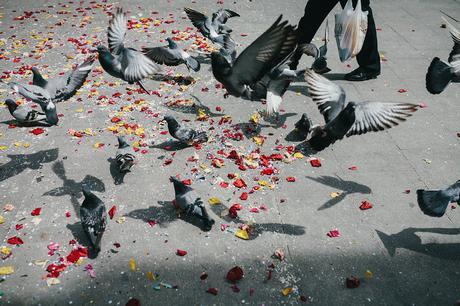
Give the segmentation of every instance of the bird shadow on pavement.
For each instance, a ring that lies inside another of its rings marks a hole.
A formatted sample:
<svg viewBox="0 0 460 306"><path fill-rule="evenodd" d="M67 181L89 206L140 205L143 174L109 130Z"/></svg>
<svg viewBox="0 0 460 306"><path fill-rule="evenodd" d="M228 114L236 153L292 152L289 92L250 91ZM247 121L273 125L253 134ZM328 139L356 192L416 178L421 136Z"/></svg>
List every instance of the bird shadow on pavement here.
<svg viewBox="0 0 460 306"><path fill-rule="evenodd" d="M108 163L109 161L110 167L109 169L115 185L119 185L124 183L124 178L125 176L129 171L120 172L119 167L117 164L116 159L112 158L107 159Z"/></svg>
<svg viewBox="0 0 460 306"><path fill-rule="evenodd" d="M291 142L300 142L305 140L307 136L300 132L295 129L294 129L288 133L285 137L285 140Z"/></svg>
<svg viewBox="0 0 460 306"><path fill-rule="evenodd" d="M323 74L323 76L332 81L339 80L344 80L344 78L346 74L344 73L325 73L327 74Z"/></svg>
<svg viewBox="0 0 460 306"><path fill-rule="evenodd" d="M306 86L302 85L290 85L287 90L293 92L302 94L304 96L310 97L310 95Z"/></svg>
<svg viewBox="0 0 460 306"><path fill-rule="evenodd" d="M44 150L29 154L10 154L5 156L10 159L10 161L0 166L0 182L22 173L24 170L29 169L37 170L41 168L43 164L53 162L58 158L59 152L58 148Z"/></svg>
<svg viewBox="0 0 460 306"><path fill-rule="evenodd" d="M283 114L275 116L271 116L267 118L264 119L264 121L270 123L270 127L277 129L278 129L284 126L286 122L287 118L292 117L297 115L297 113L283 113Z"/></svg>
<svg viewBox="0 0 460 306"><path fill-rule="evenodd" d="M187 114L193 114L198 115L200 110L204 111L204 113L208 116L212 118L217 117L221 117L225 115L222 113L216 113L212 111L211 110L208 106L204 105L199 98L191 94L190 95L199 103L176 103L178 102L168 103L164 104L167 108L173 111L181 112Z"/></svg>
<svg viewBox="0 0 460 306"><path fill-rule="evenodd" d="M267 223L254 223L249 226L249 240L253 240L265 232L269 232L282 234L289 235L300 236L305 234L305 227L299 225L280 223L273 223L269 222ZM228 223L239 224L247 224L248 222L243 219L239 216L236 216L236 218L232 218L228 213L229 208L223 204L217 205L210 205L211 209L219 218Z"/></svg>
<svg viewBox="0 0 460 306"><path fill-rule="evenodd" d="M190 146L186 144L179 141L173 140L168 140L158 144L153 144L149 145L149 148L154 148L161 149L167 151L178 151L186 148Z"/></svg>
<svg viewBox="0 0 460 306"><path fill-rule="evenodd" d="M35 122L25 123L21 123L15 120L6 120L8 121L4 121L0 122L1 123L7 125L13 125L19 127L51 127L52 125L48 123L44 122Z"/></svg>
<svg viewBox="0 0 460 306"><path fill-rule="evenodd" d="M163 228L167 227L169 224L178 220L182 220L199 228L204 231L203 222L199 218L191 216L187 216L184 214L178 214L178 213L172 201L158 201L159 206L150 206L149 208L141 209L137 209L132 211L124 216L135 219L142 220L147 223L154 221L157 225Z"/></svg>
<svg viewBox="0 0 460 306"><path fill-rule="evenodd" d="M72 179L67 178L66 172L63 161L61 160L54 163L52 167L53 172L62 180L62 186L53 189L44 193L43 196L53 196L58 197L68 195L71 197L71 202L73 206L75 212L77 216L79 216L80 210L80 206L79 199L83 196L82 189L84 186L90 190L90 191L103 192L105 191L105 184L99 179L91 175L86 175L82 181L78 182Z"/></svg>
<svg viewBox="0 0 460 306"><path fill-rule="evenodd" d="M149 77L151 80L163 82L172 83L180 85L189 85L195 82L195 79L191 76L178 76L159 74L155 74Z"/></svg>
<svg viewBox="0 0 460 306"><path fill-rule="evenodd" d="M431 233L445 235L460 235L460 228L406 228L398 233L389 235L377 230L375 231L392 258L396 253L396 248L403 248L411 251L438 258L443 259L456 260L460 260L460 243L440 243L434 242L422 243L422 239L415 233Z"/></svg>
<svg viewBox="0 0 460 306"><path fill-rule="evenodd" d="M80 221L77 222L73 224L67 224L67 229L69 229L77 243L87 248L88 250L88 258L93 259L97 258L99 254L99 252L95 252L95 251L92 246L90 241L86 235L84 231Z"/></svg>
<svg viewBox="0 0 460 306"><path fill-rule="evenodd" d="M327 201L317 209L318 211L327 209L332 207L344 200L346 196L352 194L356 193L365 194L369 194L373 191L368 186L352 181L346 181L339 177L326 176L322 176L315 178L307 176L306 178L321 184L340 190L340 194L337 196Z"/></svg>

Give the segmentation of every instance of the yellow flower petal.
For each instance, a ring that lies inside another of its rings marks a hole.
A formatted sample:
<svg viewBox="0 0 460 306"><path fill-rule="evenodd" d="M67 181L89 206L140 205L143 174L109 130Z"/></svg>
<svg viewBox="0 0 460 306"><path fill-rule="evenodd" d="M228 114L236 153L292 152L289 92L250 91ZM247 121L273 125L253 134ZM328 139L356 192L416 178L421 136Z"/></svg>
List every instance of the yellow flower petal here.
<svg viewBox="0 0 460 306"><path fill-rule="evenodd" d="M239 229L235 232L235 236L242 239L247 240L249 240L249 235L247 231L245 230Z"/></svg>
<svg viewBox="0 0 460 306"><path fill-rule="evenodd" d="M136 271L136 264L134 259L132 259L134 258L130 259L130 263L128 264L130 264L130 268L132 271Z"/></svg>
<svg viewBox="0 0 460 306"><path fill-rule="evenodd" d="M0 275L9 275L14 273L15 271L13 266L2 266L4 267L0 267Z"/></svg>
<svg viewBox="0 0 460 306"><path fill-rule="evenodd" d="M212 205L217 205L222 204L221 200L219 198L215 197L211 197L208 201L209 204Z"/></svg>
<svg viewBox="0 0 460 306"><path fill-rule="evenodd" d="M288 296L293 290L293 288L291 287L287 287L282 290L282 295L284 296Z"/></svg>

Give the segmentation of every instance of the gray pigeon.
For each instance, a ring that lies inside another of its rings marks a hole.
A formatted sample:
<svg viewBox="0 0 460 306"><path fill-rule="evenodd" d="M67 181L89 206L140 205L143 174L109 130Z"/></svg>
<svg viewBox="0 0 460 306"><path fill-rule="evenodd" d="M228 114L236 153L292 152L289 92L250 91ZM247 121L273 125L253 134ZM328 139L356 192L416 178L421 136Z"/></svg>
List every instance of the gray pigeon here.
<svg viewBox="0 0 460 306"><path fill-rule="evenodd" d="M15 82L11 82L7 84L16 92L38 104L39 104L46 117L46 122L52 125L57 125L58 121L57 111L55 105L51 99L49 92L42 88L38 86L26 84L22 84Z"/></svg>
<svg viewBox="0 0 460 306"><path fill-rule="evenodd" d="M434 217L440 217L444 215L448 206L452 202L457 202L460 206L460 179L457 182L450 186L445 189L439 190L423 190L421 189L417 190L417 200L420 208L426 215Z"/></svg>
<svg viewBox="0 0 460 306"><path fill-rule="evenodd" d="M171 176L170 179L174 186L175 194L175 203L177 207L187 215L191 215L197 217L203 221L205 230L210 230L215 222L208 214L203 201L199 198L195 192L191 187L186 185L175 177Z"/></svg>
<svg viewBox="0 0 460 306"><path fill-rule="evenodd" d="M133 151L131 147L122 136L118 136L118 146L119 144L116 154L116 159L115 159L118 166L120 172L125 172L130 171L130 170L134 163L136 159L132 152Z"/></svg>
<svg viewBox="0 0 460 306"><path fill-rule="evenodd" d="M311 121L308 117L306 113L303 113L300 119L295 124L295 129L300 136L301 136L300 140L305 140L310 132L311 127L312 125Z"/></svg>
<svg viewBox="0 0 460 306"><path fill-rule="evenodd" d="M150 75L160 71L159 66L142 53L132 48L126 48L123 43L127 28L127 17L121 8L118 8L112 19L110 20L108 30L108 38L109 48L102 45L97 46L96 51L99 55L99 62L105 71L112 76L126 81L130 84L137 83L146 93L150 94L143 84L141 80Z"/></svg>
<svg viewBox="0 0 460 306"><path fill-rule="evenodd" d="M201 131L203 132L198 132L190 128L181 127L181 126L173 116L164 116L164 119L167 123L169 132L171 136L178 140L182 143L189 145L193 145L195 143L202 143L208 141L208 137L205 131Z"/></svg>
<svg viewBox="0 0 460 306"><path fill-rule="evenodd" d="M202 13L197 11L190 8L184 8L185 12L192 23L200 32L203 36L220 45L224 45L224 38L228 36L231 31L231 29L227 26L225 24L228 18L240 15L230 10L219 10L218 12L214 13L212 19Z"/></svg>
<svg viewBox="0 0 460 306"><path fill-rule="evenodd" d="M237 55L236 48L236 44L233 39L232 40L230 36L226 36L225 38L224 36L224 43L222 46L219 50L220 55L221 55L226 59L228 63L233 64L235 60Z"/></svg>
<svg viewBox="0 0 460 306"><path fill-rule="evenodd" d="M188 69L192 69L196 72L200 70L200 64L198 61L185 51L179 48L175 42L171 38L167 38L168 46L161 47L147 48L143 48L143 53L149 58L153 61L159 64L164 64L168 66L176 66L181 64L185 64Z"/></svg>
<svg viewBox="0 0 460 306"><path fill-rule="evenodd" d="M77 91L84 83L87 77L91 71L94 60L94 58L90 58L85 61L70 72L62 76L47 80L43 78L38 69L39 68L34 67L32 68L33 76L33 85L41 87L49 93L51 100L55 103L67 100L73 96Z"/></svg>
<svg viewBox="0 0 460 306"><path fill-rule="evenodd" d="M6 99L5 102L11 115L15 118L18 123L26 124L39 122L47 120L45 114L32 109L32 108L25 104L21 105L16 104L16 102L11 99Z"/></svg>
<svg viewBox="0 0 460 306"><path fill-rule="evenodd" d="M316 126L312 128L312 136L306 143L315 150L320 151L337 141L341 139L345 136L360 135L369 132L376 132L385 130L397 125L415 112L419 106L415 104L405 103L360 102L349 102L345 105L346 97L344 89L311 70L307 70L305 76L308 90L313 100L317 105L320 112L324 117L326 124L323 126Z"/></svg>
<svg viewBox="0 0 460 306"><path fill-rule="evenodd" d="M242 96L248 99L252 99L252 91L250 87L255 85L259 81L295 49L297 38L293 26L289 25L287 21L281 22L282 14L269 29L260 36L237 57L233 64L228 62L228 60L218 52L213 52L211 55L212 69L214 77L223 84L229 94L238 97Z"/></svg>
<svg viewBox="0 0 460 306"><path fill-rule="evenodd" d="M426 76L426 87L428 91L432 94L440 94L447 87L449 83L453 82L460 83L460 31L451 24L444 19L448 26L449 30L454 42L454 46L452 50L449 55L448 61L447 63L441 60L437 57L433 59L428 69Z"/></svg>
<svg viewBox="0 0 460 306"><path fill-rule="evenodd" d="M107 215L106 208L103 202L95 195L88 189L84 187L82 191L85 198L80 208L80 214L81 222L83 229L96 253L100 251L100 243L104 232L106 227L107 219Z"/></svg>

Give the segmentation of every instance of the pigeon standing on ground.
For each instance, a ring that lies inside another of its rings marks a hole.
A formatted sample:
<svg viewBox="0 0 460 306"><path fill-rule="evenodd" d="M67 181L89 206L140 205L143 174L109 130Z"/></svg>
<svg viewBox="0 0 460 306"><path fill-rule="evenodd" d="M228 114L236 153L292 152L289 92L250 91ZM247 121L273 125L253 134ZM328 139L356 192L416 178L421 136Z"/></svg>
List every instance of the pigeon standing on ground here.
<svg viewBox="0 0 460 306"><path fill-rule="evenodd" d="M185 64L188 69L192 69L196 72L200 70L200 64L198 61L185 51L179 48L175 42L171 38L167 38L168 46L157 47L151 48L143 48L143 53L149 58L153 61L159 64L164 64L168 66L176 66L181 64Z"/></svg>
<svg viewBox="0 0 460 306"><path fill-rule="evenodd" d="M118 166L120 172L125 172L130 171L131 167L133 166L136 159L134 155L132 153L132 149L131 147L122 136L118 136L118 145L119 145L116 153L116 157L115 159Z"/></svg>
<svg viewBox="0 0 460 306"><path fill-rule="evenodd" d="M447 63L441 60L437 57L433 59L428 69L426 76L426 87L428 91L432 94L440 94L447 87L450 82L460 82L460 31L451 24L444 19L448 26L451 35L454 42L454 46L449 55L448 61Z"/></svg>
<svg viewBox="0 0 460 306"><path fill-rule="evenodd" d="M68 73L64 75L56 77L55 78L46 80L39 72L38 68L34 67L32 68L33 76L33 85L41 87L49 93L51 100L55 103L67 100L74 96L78 89L81 88L92 69L94 58L86 59L82 64L77 65L75 69Z"/></svg>
<svg viewBox="0 0 460 306"><path fill-rule="evenodd" d="M452 202L457 202L460 206L460 179L457 182L450 186L445 189L437 190L423 190L421 189L417 190L417 200L420 208L426 215L434 217L440 217L444 215L448 206Z"/></svg>
<svg viewBox="0 0 460 306"><path fill-rule="evenodd" d="M224 38L228 37L228 33L232 30L227 26L225 24L230 17L240 16L238 14L230 10L220 10L213 14L212 19L202 13L197 11L190 8L184 8L185 12L192 23L200 32L203 36L220 45L224 45Z"/></svg>
<svg viewBox="0 0 460 306"><path fill-rule="evenodd" d="M313 100L317 105L320 112L324 117L326 124L323 126L316 126L312 128L312 136L307 142L310 147L317 151L321 151L336 141L341 139L345 136L360 135L369 132L376 132L385 130L397 125L415 112L419 106L415 104L405 103L360 102L349 102L346 105L346 94L343 88L311 70L307 70L305 76L309 92Z"/></svg>
<svg viewBox="0 0 460 306"><path fill-rule="evenodd" d="M141 81L148 76L160 71L158 65L156 64L141 52L140 52L135 49L125 47L123 43L127 28L127 17L121 8L117 8L116 12L109 23L108 32L108 38L109 48L100 44L94 51L98 52L99 62L105 71L112 76L126 81L130 84L137 83L146 93L150 94Z"/></svg>
<svg viewBox="0 0 460 306"><path fill-rule="evenodd" d="M205 131L199 132L195 131L195 130L190 128L182 127L173 116L165 116L163 120L167 122L169 132L171 136L178 140L182 143L189 145L193 145L195 143L202 143L208 141L208 137Z"/></svg>
<svg viewBox="0 0 460 306"><path fill-rule="evenodd" d="M45 114L32 109L27 105L19 105L13 100L7 98L5 102L11 115L15 118L18 123L25 124L35 123L47 120Z"/></svg>
<svg viewBox="0 0 460 306"><path fill-rule="evenodd" d="M301 136L300 140L305 140L307 137L310 131L311 127L312 126L311 121L308 117L306 113L303 113L300 119L295 124L295 129L300 136Z"/></svg>
<svg viewBox="0 0 460 306"><path fill-rule="evenodd" d="M210 230L215 222L209 215L202 200L197 195L191 187L186 185L175 177L171 176L170 179L174 186L175 192L175 203L177 207L181 210L187 215L192 215L199 218L203 221L205 230Z"/></svg>
<svg viewBox="0 0 460 306"><path fill-rule="evenodd" d="M83 229L96 253L100 251L100 243L104 232L106 227L107 219L107 214L105 206L103 202L95 195L89 190L84 187L82 191L85 198L80 208L80 214L81 222Z"/></svg>
<svg viewBox="0 0 460 306"><path fill-rule="evenodd" d="M52 125L57 125L58 121L57 111L55 105L52 101L49 92L42 88L38 86L26 84L22 84L15 82L11 82L7 84L16 92L38 104L39 104L42 110L45 114L46 122Z"/></svg>
<svg viewBox="0 0 460 306"><path fill-rule="evenodd" d="M223 84L229 94L238 97L242 96L248 99L252 99L252 91L250 87L255 85L259 81L295 49L297 38L293 26L289 25L287 21L281 22L282 14L269 29L260 36L237 57L233 64L229 63L226 58L216 51L211 54L212 69L214 77Z"/></svg>

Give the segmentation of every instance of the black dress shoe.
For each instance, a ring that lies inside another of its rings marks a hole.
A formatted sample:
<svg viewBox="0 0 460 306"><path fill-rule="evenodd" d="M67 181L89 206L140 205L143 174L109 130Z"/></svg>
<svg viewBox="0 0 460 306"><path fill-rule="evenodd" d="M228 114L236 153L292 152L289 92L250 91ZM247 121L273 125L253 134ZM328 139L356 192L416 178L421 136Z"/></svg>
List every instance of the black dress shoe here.
<svg viewBox="0 0 460 306"><path fill-rule="evenodd" d="M380 75L380 72L370 72L365 70L361 68L358 68L353 71L349 73L344 76L344 79L350 81L363 81L377 78L378 75Z"/></svg>

